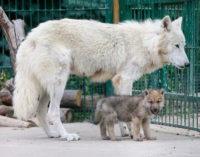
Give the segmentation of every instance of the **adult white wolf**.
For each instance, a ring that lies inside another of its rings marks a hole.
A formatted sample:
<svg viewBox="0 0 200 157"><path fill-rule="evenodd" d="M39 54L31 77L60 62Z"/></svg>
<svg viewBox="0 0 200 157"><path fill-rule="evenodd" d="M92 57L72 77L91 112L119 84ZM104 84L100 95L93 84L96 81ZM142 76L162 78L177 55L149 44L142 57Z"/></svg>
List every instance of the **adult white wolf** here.
<svg viewBox="0 0 200 157"><path fill-rule="evenodd" d="M185 40L181 27L182 19L181 17L172 22L168 15L161 20L152 21L148 20L142 23L132 21L119 24L107 24L89 20L80 20L66 19L49 21L41 24L30 32L26 39L19 48L16 61L17 68L16 70L14 98L13 98L15 114L19 118L26 120L35 114L44 130L49 137L61 137L70 140L78 140L79 136L75 134L68 134L65 130L60 120L60 112L59 108L61 99L69 74L73 74L90 77L94 82L103 82L109 79L112 80L116 94L132 94L132 83L139 79L143 74L152 72L167 63L171 63L180 68L190 65L188 59L184 50ZM49 114L57 130L53 131L50 127L47 120L47 108L50 100Z"/></svg>

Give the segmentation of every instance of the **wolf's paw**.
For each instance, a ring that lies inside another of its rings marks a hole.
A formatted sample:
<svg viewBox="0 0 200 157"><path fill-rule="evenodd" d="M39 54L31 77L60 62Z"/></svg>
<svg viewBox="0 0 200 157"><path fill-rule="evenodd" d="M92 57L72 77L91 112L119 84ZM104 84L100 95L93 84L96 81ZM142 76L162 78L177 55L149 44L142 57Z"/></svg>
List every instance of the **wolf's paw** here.
<svg viewBox="0 0 200 157"><path fill-rule="evenodd" d="M136 141L143 141L143 138L139 137L137 138L133 138L135 142Z"/></svg>
<svg viewBox="0 0 200 157"><path fill-rule="evenodd" d="M129 136L129 133L125 133L121 134L123 136L121 137L125 137Z"/></svg>
<svg viewBox="0 0 200 157"><path fill-rule="evenodd" d="M133 139L133 135L130 135L131 139Z"/></svg>
<svg viewBox="0 0 200 157"><path fill-rule="evenodd" d="M53 131L51 131L48 133L48 137L51 138L57 138L61 136L57 133L58 132Z"/></svg>
<svg viewBox="0 0 200 157"><path fill-rule="evenodd" d="M74 140L77 140L75 141L80 140L80 136L76 134L70 134L73 136Z"/></svg>
<svg viewBox="0 0 200 157"><path fill-rule="evenodd" d="M102 136L102 139L105 140L110 140L110 137L108 136Z"/></svg>
<svg viewBox="0 0 200 157"><path fill-rule="evenodd" d="M66 139L68 141L75 141L80 140L80 137L76 134L66 134L66 135L61 137L62 139Z"/></svg>

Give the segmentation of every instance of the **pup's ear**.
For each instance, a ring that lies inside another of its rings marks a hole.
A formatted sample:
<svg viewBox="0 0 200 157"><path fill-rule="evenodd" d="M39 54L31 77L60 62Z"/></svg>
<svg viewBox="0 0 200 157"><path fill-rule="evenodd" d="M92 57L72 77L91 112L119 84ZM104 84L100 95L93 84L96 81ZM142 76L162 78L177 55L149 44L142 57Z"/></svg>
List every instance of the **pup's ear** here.
<svg viewBox="0 0 200 157"><path fill-rule="evenodd" d="M163 95L164 95L164 89L160 89L160 94Z"/></svg>
<svg viewBox="0 0 200 157"><path fill-rule="evenodd" d="M144 91L144 95L147 96L149 93L148 89L145 89Z"/></svg>
<svg viewBox="0 0 200 157"><path fill-rule="evenodd" d="M169 16L165 16L162 20L161 22L161 26L164 30L169 32L171 29L172 25L171 20Z"/></svg>
<svg viewBox="0 0 200 157"><path fill-rule="evenodd" d="M175 20L171 23L174 23L172 24L178 27L181 27L182 23L182 19L184 18L180 17L179 18Z"/></svg>

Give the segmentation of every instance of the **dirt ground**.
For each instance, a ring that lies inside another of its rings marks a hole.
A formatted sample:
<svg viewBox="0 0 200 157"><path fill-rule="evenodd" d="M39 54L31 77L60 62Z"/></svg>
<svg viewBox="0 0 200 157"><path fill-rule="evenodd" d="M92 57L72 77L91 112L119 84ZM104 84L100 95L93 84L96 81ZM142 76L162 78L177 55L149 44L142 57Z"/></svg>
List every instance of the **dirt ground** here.
<svg viewBox="0 0 200 157"><path fill-rule="evenodd" d="M115 126L116 134L121 141L105 141L101 140L98 126L86 122L84 123L75 123L65 124L65 128L72 133L78 133L81 137L81 141L75 141L69 142L59 139L51 139L47 138L42 129L38 127L23 129L10 128L0 127L0 156L3 157L62 157L130 157L196 157L200 157L200 134L197 132L188 131L183 129L177 129L173 128L154 125L151 125L153 137L154 136L158 137L156 141L148 141L136 142L127 137L124 138L120 137L119 127Z"/></svg>

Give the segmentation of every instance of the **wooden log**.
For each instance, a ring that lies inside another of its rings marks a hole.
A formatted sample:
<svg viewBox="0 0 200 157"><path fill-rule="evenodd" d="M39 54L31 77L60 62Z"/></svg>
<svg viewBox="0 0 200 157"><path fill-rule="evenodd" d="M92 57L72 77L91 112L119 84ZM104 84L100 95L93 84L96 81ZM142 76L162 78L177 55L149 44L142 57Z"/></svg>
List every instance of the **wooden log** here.
<svg viewBox="0 0 200 157"><path fill-rule="evenodd" d="M12 78L8 80L4 83L3 88L4 88L8 89L11 94L13 93L14 89L14 79Z"/></svg>
<svg viewBox="0 0 200 157"><path fill-rule="evenodd" d="M14 80L12 77L9 81L8 79L3 86L3 87L0 92L0 102L1 102L6 105L12 105L12 94L14 90Z"/></svg>
<svg viewBox="0 0 200 157"><path fill-rule="evenodd" d="M9 107L12 103L12 95L10 93L7 89L3 88L0 92L0 102L6 105L9 105Z"/></svg>
<svg viewBox="0 0 200 157"><path fill-rule="evenodd" d="M93 97L91 96L86 96L85 101L86 108L87 106L88 108L94 106L96 106L97 102L99 99L105 97L102 95L93 95Z"/></svg>
<svg viewBox="0 0 200 157"><path fill-rule="evenodd" d="M81 107L81 103L82 91L80 90L65 90L61 101L61 106L64 107Z"/></svg>
<svg viewBox="0 0 200 157"><path fill-rule="evenodd" d="M35 126L35 124L28 122L22 121L17 119L11 118L5 116L1 116L0 114L0 126L9 127L20 127L24 128L25 127L26 128Z"/></svg>
<svg viewBox="0 0 200 157"><path fill-rule="evenodd" d="M61 121L64 123L68 123L73 121L74 117L74 110L69 108L61 108L60 111Z"/></svg>
<svg viewBox="0 0 200 157"><path fill-rule="evenodd" d="M13 108L9 106L1 105L0 106L0 115L6 115L11 113L12 111L13 113Z"/></svg>

